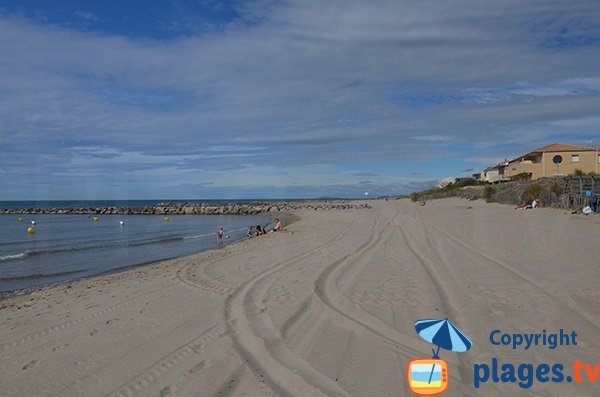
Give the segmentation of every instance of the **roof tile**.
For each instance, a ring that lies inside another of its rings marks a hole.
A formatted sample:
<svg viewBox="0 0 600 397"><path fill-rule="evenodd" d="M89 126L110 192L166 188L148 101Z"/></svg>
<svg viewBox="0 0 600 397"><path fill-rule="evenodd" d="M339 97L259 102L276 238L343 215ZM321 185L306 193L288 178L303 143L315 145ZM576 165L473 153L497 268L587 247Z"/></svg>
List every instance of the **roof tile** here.
<svg viewBox="0 0 600 397"><path fill-rule="evenodd" d="M549 152L570 151L595 151L594 147L578 146L568 144L558 143L553 144L549 145L534 150L534 152Z"/></svg>

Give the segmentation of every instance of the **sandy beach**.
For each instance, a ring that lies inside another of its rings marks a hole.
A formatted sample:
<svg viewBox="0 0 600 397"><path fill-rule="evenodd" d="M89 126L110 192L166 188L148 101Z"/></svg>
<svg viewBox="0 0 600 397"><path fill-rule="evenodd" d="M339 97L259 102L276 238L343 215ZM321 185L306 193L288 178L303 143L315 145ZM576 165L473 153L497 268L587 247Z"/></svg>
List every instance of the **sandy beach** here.
<svg viewBox="0 0 600 397"><path fill-rule="evenodd" d="M450 369L449 396L598 396L600 383L535 382L527 390L516 383L486 383L478 389L473 386L474 365L493 360L518 364L600 362L600 296L599 239L600 217L575 215L554 209L516 210L506 205L447 198L420 206L407 200L371 201L372 209L292 212L298 220L288 226L291 233L275 233L214 250L100 277L72 282L0 301L0 395L13 396L410 396L405 372L410 359L431 357L431 345L416 335L414 321L425 318L448 317L472 338L473 346L467 353L441 352ZM514 350L509 346L492 346L489 333L497 329L507 334L577 331L579 345L552 349L542 346Z"/></svg>

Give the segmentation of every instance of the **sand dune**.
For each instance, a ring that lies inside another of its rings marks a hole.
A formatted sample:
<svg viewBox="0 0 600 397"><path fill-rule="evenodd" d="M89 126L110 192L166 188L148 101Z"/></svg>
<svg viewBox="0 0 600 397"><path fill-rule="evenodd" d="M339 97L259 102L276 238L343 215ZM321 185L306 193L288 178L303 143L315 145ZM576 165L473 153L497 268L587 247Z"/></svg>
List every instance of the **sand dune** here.
<svg viewBox="0 0 600 397"><path fill-rule="evenodd" d="M422 207L405 200L372 203L373 209L318 212L298 211L299 220L288 227L294 234L272 234L216 250L103 277L83 280L0 301L0 387L4 396L409 396L405 369L410 359L431 357L431 346L415 333L413 323L419 318L448 317L473 339L473 348L467 353L442 352L441 356L449 363L450 387L447 396L597 396L599 384L535 383L527 390L513 383L487 383L477 390L473 385L474 364L490 362L493 357L509 363L600 362L600 319L599 218L568 215L559 210L543 209L522 212L506 206L458 200L440 200ZM557 331L561 328L578 331L580 345L564 348L535 347L527 351L489 344L489 334L494 329L512 332Z"/></svg>

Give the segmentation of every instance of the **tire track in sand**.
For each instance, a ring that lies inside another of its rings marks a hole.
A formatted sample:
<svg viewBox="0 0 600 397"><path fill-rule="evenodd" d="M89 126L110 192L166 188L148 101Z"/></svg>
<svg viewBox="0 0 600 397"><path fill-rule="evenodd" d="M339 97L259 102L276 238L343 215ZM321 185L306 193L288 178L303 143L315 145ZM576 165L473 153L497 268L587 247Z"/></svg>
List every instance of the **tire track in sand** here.
<svg viewBox="0 0 600 397"><path fill-rule="evenodd" d="M105 308L76 319L57 324L39 331L27 335L15 341L0 345L0 353L23 344L54 333L55 332L61 331L89 320L96 318L127 306L144 300L156 293L163 291L168 291L178 287L178 284L170 284L136 296L120 302L119 303Z"/></svg>
<svg viewBox="0 0 600 397"><path fill-rule="evenodd" d="M223 322L216 325L195 339L170 353L162 359L156 362L148 369L131 379L107 396L126 396L139 395L150 386L158 381L177 366L182 364L187 357L191 355L191 350L196 353L199 346L208 342L218 336L228 334L226 324ZM224 285L206 277L196 276L196 273L207 276L203 271L204 267L218 262L224 258L216 252L205 259L202 263L191 262L177 272L177 278L185 287L201 292L206 291L214 293L231 295L236 289L232 286ZM235 391L240 382L232 384L227 380L217 390L216 395L222 396L227 395ZM185 383L185 379L164 389L171 395L175 395L177 390L182 388ZM243 365L239 365L224 379L235 379L240 377ZM243 251L239 254L229 255L228 258L245 255ZM260 381L259 377L255 374L256 378Z"/></svg>
<svg viewBox="0 0 600 397"><path fill-rule="evenodd" d="M425 237L421 240L411 239L403 228L404 237L412 252L416 256L434 284L435 289L442 301L442 306L445 312L455 320L459 319L462 324L466 324L471 329L479 329L479 325L473 323L473 318L480 318L477 314L477 306L466 312L465 305L460 304L461 300L459 295L470 296L462 302L473 302L476 298L467 292L456 277L435 247L431 239L431 233L427 223L422 220L417 213L412 212L412 221L416 224L410 230L422 228ZM472 390L464 386L472 383L472 363L468 355L456 354L458 362L458 372L461 379L455 379L458 389L464 395L473 397ZM489 393L502 394L499 385L489 384ZM436 257L432 260L426 257L422 252L430 252ZM417 245L421 245L423 249L419 250ZM442 272L446 277L440 276Z"/></svg>
<svg viewBox="0 0 600 397"><path fill-rule="evenodd" d="M227 252L223 253L216 250L212 250L202 258L201 264L190 260L182 269L177 270L177 279L187 287L207 291L219 295L231 295L241 283L231 280L224 275L220 276L213 270L211 271L210 267L220 262L225 258L230 259L242 256L246 254L245 250L239 247L245 241L240 241L235 244L236 249L229 249L233 252ZM290 244L298 244L297 240ZM226 248L235 247L233 245ZM208 274L213 273L214 275Z"/></svg>
<svg viewBox="0 0 600 397"><path fill-rule="evenodd" d="M329 247L342 239L349 230L357 223L355 219L339 233L331 239L307 252L298 255L261 272L243 284L231 297L226 300L225 317L230 330L236 351L245 362L265 376L267 385L277 394L295 396L350 396L336 382L317 371L301 359L296 356L285 346L278 331L267 319L268 312L256 313L252 311L253 306L252 297L256 286L264 288L268 285L268 277L290 265L310 257ZM285 380L284 384L277 380Z"/></svg>
<svg viewBox="0 0 600 397"><path fill-rule="evenodd" d="M394 226L398 226L393 221L401 214L397 214L392 220L388 221L382 231L377 234L374 226L369 240L360 246L353 252L340 260L333 263L322 272L314 283L314 294L318 299L319 304L344 319L366 331L380 340L392 350L396 357L418 357L422 355L419 351L413 348L413 340L402 334L379 319L347 300L343 290L338 289L338 285L345 284L346 289L353 285L353 281L368 262L369 255L373 251L377 252L393 236L391 232ZM365 363L350 361L349 368L356 368L356 372L361 373ZM401 389L404 394L409 395L408 387L405 382L401 382ZM312 314L302 307L298 314L308 316ZM297 316L297 323L301 322L301 316ZM291 331L293 336L298 331ZM295 324L285 324L291 327ZM341 281L346 277L345 283ZM306 346L300 347L307 350Z"/></svg>
<svg viewBox="0 0 600 397"><path fill-rule="evenodd" d="M359 259L368 252L378 248L384 239L367 242L357 251L347 257L329 266L321 275L315 283L315 294L324 304L337 313L357 324L371 333L379 337L408 357L418 357L423 354L410 346L415 344L413 339L401 334L377 318L347 301L342 293L336 290L336 284L340 277L344 277L344 272L347 271L346 267ZM435 289L440 296L443 308L446 313L452 313L448 304L450 298L440 279L433 273L427 263L427 259L415 247L409 238L404 227L396 222L398 214L386 227L379 236L390 236L389 230L393 224L399 228L405 241L406 245L422 266ZM465 369L467 365L464 357L457 356L460 363L459 372L462 379L468 379L469 374Z"/></svg>
<svg viewBox="0 0 600 397"><path fill-rule="evenodd" d="M370 333L380 338L393 348L409 355L422 354L412 347L414 341L390 327L381 320L361 309L347 300L342 292L337 289L337 280L343 276L347 266L364 259L366 253L378 249L391 234L390 230L395 225L390 220L380 234L373 233L368 242L360 246L357 250L338 261L334 262L323 271L314 283L314 294L320 301L324 305L337 314L366 330Z"/></svg>
<svg viewBox="0 0 600 397"><path fill-rule="evenodd" d="M600 327L595 323L593 319L581 312L575 307L563 301L556 296L551 294L532 278L502 261L494 258L484 252L473 247L461 241L447 232L426 221L419 215L415 215L423 225L426 225L439 234L437 235L442 235L449 244L452 245L458 246L480 257L487 262L499 266L512 276L533 286L538 291L548 298L556 302L565 308L565 312L568 311L577 315L585 321L590 326L600 331ZM432 248L435 252L439 252L434 247L430 244Z"/></svg>
<svg viewBox="0 0 600 397"><path fill-rule="evenodd" d="M129 397L140 393L178 365L185 359L199 352L203 345L218 337L226 332L226 327L224 323L220 323L211 327L200 335L164 356L145 370L106 395L112 397Z"/></svg>

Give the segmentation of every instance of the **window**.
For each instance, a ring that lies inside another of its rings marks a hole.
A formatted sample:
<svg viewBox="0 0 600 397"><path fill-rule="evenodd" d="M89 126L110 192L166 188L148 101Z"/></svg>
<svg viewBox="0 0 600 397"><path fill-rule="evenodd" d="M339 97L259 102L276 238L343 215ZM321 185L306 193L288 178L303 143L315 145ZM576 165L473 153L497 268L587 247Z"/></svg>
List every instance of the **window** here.
<svg viewBox="0 0 600 397"><path fill-rule="evenodd" d="M571 154L571 159L572 163L579 163L580 159L578 154L573 154L572 156Z"/></svg>
<svg viewBox="0 0 600 397"><path fill-rule="evenodd" d="M562 163L563 159L564 158L560 155L555 155L552 160L554 164L558 164L557 165Z"/></svg>

